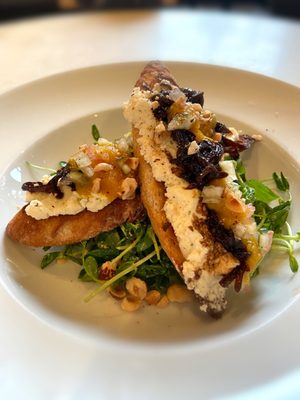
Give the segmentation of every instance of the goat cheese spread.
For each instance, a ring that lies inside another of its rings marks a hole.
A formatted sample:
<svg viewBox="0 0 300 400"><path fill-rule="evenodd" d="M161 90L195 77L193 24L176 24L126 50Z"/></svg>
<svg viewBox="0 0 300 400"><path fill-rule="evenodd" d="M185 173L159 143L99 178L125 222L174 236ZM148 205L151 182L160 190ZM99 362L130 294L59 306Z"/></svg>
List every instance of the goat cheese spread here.
<svg viewBox="0 0 300 400"><path fill-rule="evenodd" d="M62 190L64 195L62 199L58 199L51 193L33 193L27 192L25 199L29 204L25 207L26 214L38 220L47 218L58 215L74 215L86 209L93 212L97 212L107 206L112 201L102 193L92 194L87 197L83 197L76 191L72 191L70 187L66 186Z"/></svg>

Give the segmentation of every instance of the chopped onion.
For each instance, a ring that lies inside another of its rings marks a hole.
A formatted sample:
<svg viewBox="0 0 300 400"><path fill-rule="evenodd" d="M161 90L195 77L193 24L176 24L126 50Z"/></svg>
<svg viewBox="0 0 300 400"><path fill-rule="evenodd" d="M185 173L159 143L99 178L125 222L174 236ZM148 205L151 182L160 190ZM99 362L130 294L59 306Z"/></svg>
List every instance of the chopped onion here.
<svg viewBox="0 0 300 400"><path fill-rule="evenodd" d="M217 186L211 185L207 186L205 186L202 191L203 202L206 203L215 203L213 204L219 203L223 193L224 189L225 188Z"/></svg>
<svg viewBox="0 0 300 400"><path fill-rule="evenodd" d="M81 168L81 171L88 177L92 177L94 175L94 171L92 167L88 166L87 167Z"/></svg>
<svg viewBox="0 0 300 400"><path fill-rule="evenodd" d="M184 93L177 87L173 88L169 93L169 98L175 102L180 98L182 97L185 101L186 99L186 97Z"/></svg>
<svg viewBox="0 0 300 400"><path fill-rule="evenodd" d="M91 161L87 154L81 151L80 151L74 155L73 158L77 165L80 169L87 167L91 165Z"/></svg>

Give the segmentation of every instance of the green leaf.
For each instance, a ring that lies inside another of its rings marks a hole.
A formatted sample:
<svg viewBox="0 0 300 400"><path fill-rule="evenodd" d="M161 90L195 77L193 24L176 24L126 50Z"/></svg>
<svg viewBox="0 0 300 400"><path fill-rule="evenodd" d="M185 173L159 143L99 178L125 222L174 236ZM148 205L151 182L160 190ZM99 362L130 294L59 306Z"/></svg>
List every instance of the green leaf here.
<svg viewBox="0 0 300 400"><path fill-rule="evenodd" d="M84 264L83 266L86 273L92 280L97 281L98 279L98 265L96 259L93 257L89 256L84 260Z"/></svg>
<svg viewBox="0 0 300 400"><path fill-rule="evenodd" d="M252 179L247 181L247 186L254 189L255 191L255 197L257 201L260 201L265 203L268 204L273 201L279 198L279 196L275 193L263 183L257 180Z"/></svg>
<svg viewBox="0 0 300 400"><path fill-rule="evenodd" d="M289 254L289 261L290 267L293 273L297 272L299 267L298 262L296 258L293 254Z"/></svg>
<svg viewBox="0 0 300 400"><path fill-rule="evenodd" d="M66 246L65 250L64 255L71 258L81 258L83 253L84 248L83 247L81 243L75 243L77 244L73 244Z"/></svg>
<svg viewBox="0 0 300 400"><path fill-rule="evenodd" d="M145 281L149 278L156 277L154 276L161 275L167 275L168 271L167 267L160 264L143 264L138 270L136 274L136 276Z"/></svg>
<svg viewBox="0 0 300 400"><path fill-rule="evenodd" d="M78 279L84 282L91 282L95 280L91 278L86 272L84 268L82 270L81 268L79 275L78 274Z"/></svg>
<svg viewBox="0 0 300 400"><path fill-rule="evenodd" d="M255 267L257 268L251 273L250 278L252 279L258 276L260 272L260 271L259 267Z"/></svg>
<svg viewBox="0 0 300 400"><path fill-rule="evenodd" d="M241 160L236 160L238 161L234 162L235 170L236 174L244 181L245 181L246 168Z"/></svg>
<svg viewBox="0 0 300 400"><path fill-rule="evenodd" d="M59 164L60 169L61 168L66 166L67 164L67 162L65 161L60 161Z"/></svg>
<svg viewBox="0 0 300 400"><path fill-rule="evenodd" d="M275 233L279 233L284 225L287 219L290 210L291 202L287 201L271 209L267 214L264 226L266 226L269 230L273 230Z"/></svg>
<svg viewBox="0 0 300 400"><path fill-rule="evenodd" d="M280 178L279 176L275 171L272 176L277 188L281 191L285 192L289 190L290 186L288 181L281 171Z"/></svg>
<svg viewBox="0 0 300 400"><path fill-rule="evenodd" d="M92 126L92 135L96 143L98 141L101 136L99 131L96 125L94 123Z"/></svg>
<svg viewBox="0 0 300 400"><path fill-rule="evenodd" d="M47 267L49 265L60 256L61 252L57 251L58 252L53 252L45 254L42 259L41 264L41 268L43 269Z"/></svg>
<svg viewBox="0 0 300 400"><path fill-rule="evenodd" d="M153 227L149 226L144 236L139 242L137 245L136 250L140 253L145 251L149 249L153 246L152 233L152 228Z"/></svg>
<svg viewBox="0 0 300 400"><path fill-rule="evenodd" d="M119 252L116 248L104 247L102 248L94 249L89 251L88 254L90 256L97 258L99 262L102 262L110 260L112 258L116 257L119 253Z"/></svg>

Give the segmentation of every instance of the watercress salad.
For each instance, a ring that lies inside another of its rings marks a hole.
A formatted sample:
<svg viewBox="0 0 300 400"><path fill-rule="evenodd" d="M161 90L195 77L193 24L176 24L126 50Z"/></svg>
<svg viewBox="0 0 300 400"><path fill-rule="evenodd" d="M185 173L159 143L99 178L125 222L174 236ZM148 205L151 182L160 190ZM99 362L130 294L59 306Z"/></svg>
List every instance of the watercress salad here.
<svg viewBox="0 0 300 400"><path fill-rule="evenodd" d="M56 260L71 260L80 266L78 277L82 282L96 282L99 286L86 296L85 301L89 301L98 294L108 289L125 289L127 280L133 277L138 278L146 283L147 290L154 290L163 295L171 285L184 284L182 279L161 247L155 235L149 220L146 216L143 220L132 223L126 223L108 232L102 233L91 239L59 248L43 248L46 252L41 261L41 268L45 268ZM291 206L292 201L289 182L282 172L279 174L274 172L271 178L264 181L246 178L246 168L240 159L233 160L239 188L246 203L251 203L255 208L254 216L257 224L259 233L273 232L272 245L272 250L285 252L288 256L290 268L294 272L298 271L299 265L294 253L294 243L300 240L300 232L293 234L287 219ZM99 131L95 125L92 125L92 135L95 141L99 139L100 135ZM259 273L260 264L252 274L252 278Z"/></svg>

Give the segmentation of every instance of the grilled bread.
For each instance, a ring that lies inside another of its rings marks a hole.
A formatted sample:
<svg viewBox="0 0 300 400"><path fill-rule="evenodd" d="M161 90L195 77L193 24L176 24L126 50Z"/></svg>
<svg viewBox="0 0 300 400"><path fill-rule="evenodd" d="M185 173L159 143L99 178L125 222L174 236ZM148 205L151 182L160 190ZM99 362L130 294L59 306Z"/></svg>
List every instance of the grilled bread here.
<svg viewBox="0 0 300 400"><path fill-rule="evenodd" d="M223 161L224 145L222 141L233 142L235 132L216 122L214 114L203 109L203 93L179 87L169 70L159 62L150 62L143 70L124 109L125 118L132 124L132 130L135 156L139 158L139 182L142 200L152 224L162 246L190 289L194 291L200 302L200 309L218 317L226 307L225 289L234 279L236 288L240 289L252 265L256 264L260 256L255 222L252 216L253 211L242 199L232 177L232 163ZM249 240L236 237L232 229L238 223L246 229L251 226L253 233ZM256 259L249 251L247 243L252 243ZM244 261L252 256L251 264ZM249 145L255 140L247 139ZM237 134L236 141L241 138Z"/></svg>
<svg viewBox="0 0 300 400"><path fill-rule="evenodd" d="M9 223L6 230L7 235L12 239L22 244L30 246L59 246L74 243L91 238L102 232L111 230L127 221L132 222L142 216L144 209L139 196L136 192L137 186L136 175L138 164L138 159L132 156L131 138L124 137L119 142L113 143L103 139L92 145L82 145L77 153L72 156L66 165L59 170L52 176L45 176L41 182L25 182L22 187L26 192L27 205L22 208Z"/></svg>
<svg viewBox="0 0 300 400"><path fill-rule="evenodd" d="M75 215L63 215L53 216L46 219L37 220L26 214L24 206L9 223L6 229L7 235L12 239L24 245L37 247L48 246L60 246L70 244L89 239L103 232L109 231L126 222L132 222L142 217L144 210L139 195L131 200L125 200L117 199L101 210L96 212L85 210Z"/></svg>

